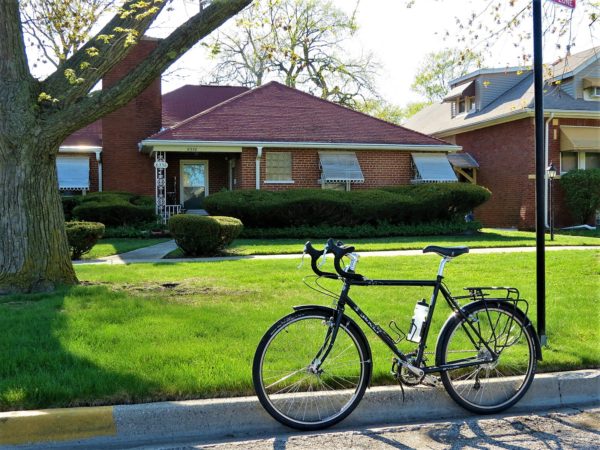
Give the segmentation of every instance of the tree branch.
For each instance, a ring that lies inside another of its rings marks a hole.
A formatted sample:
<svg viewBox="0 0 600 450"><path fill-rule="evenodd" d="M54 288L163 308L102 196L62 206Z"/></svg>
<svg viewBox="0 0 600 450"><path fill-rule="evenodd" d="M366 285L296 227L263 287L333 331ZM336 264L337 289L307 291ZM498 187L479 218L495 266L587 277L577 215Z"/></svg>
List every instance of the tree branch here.
<svg viewBox="0 0 600 450"><path fill-rule="evenodd" d="M47 121L50 127L57 133L67 133L65 136L80 128L125 105L139 94L147 87L195 43L215 30L231 17L250 4L252 0L213 0L210 5L181 25L159 44L155 50L140 64L126 76L111 87L84 98L63 110L53 111Z"/></svg>
<svg viewBox="0 0 600 450"><path fill-rule="evenodd" d="M123 12L136 11L137 0L127 0L120 11L109 22L106 26L70 57L59 66L55 72L42 82L42 91L59 100L56 108L65 108L89 92L105 74L126 56L133 46L127 46L122 43L120 38L124 33L115 30L134 30L140 37L147 30L165 5L164 0L151 0L151 7L156 8L152 13L146 14L142 11L125 14ZM65 75L66 71L73 71L79 80L76 84ZM84 63L91 64L88 68L81 68ZM112 35L112 39L102 39ZM90 56L97 52L98 56Z"/></svg>

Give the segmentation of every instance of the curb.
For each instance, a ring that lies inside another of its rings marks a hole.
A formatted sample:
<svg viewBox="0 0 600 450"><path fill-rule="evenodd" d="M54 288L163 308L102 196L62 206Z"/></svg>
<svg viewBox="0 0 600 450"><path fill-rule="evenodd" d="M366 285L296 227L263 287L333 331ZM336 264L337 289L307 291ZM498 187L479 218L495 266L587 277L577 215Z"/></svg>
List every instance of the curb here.
<svg viewBox="0 0 600 450"><path fill-rule="evenodd" d="M10 412L0 413L0 449L78 448L106 448L182 441L187 439L212 440L253 437L286 433L291 431L273 420L263 409L255 397L152 403L148 404ZM433 420L474 416L453 402L442 388L407 388L404 403L399 387L375 387L368 390L358 408L338 426L346 427L361 427L371 425L393 424L421 420ZM586 406L600 404L600 370L580 370L580 371L538 374L526 395L509 411L520 412L574 406Z"/></svg>

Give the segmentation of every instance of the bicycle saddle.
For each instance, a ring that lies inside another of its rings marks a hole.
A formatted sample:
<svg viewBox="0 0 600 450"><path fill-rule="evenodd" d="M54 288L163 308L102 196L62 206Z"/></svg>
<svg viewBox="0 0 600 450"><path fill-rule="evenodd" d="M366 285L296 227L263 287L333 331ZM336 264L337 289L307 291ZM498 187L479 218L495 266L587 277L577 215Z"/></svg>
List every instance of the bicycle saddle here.
<svg viewBox="0 0 600 450"><path fill-rule="evenodd" d="M432 252L436 253L441 256L450 257L456 257L469 252L469 248L464 246L460 247L448 247L432 246L428 246L423 249L423 253L428 253Z"/></svg>

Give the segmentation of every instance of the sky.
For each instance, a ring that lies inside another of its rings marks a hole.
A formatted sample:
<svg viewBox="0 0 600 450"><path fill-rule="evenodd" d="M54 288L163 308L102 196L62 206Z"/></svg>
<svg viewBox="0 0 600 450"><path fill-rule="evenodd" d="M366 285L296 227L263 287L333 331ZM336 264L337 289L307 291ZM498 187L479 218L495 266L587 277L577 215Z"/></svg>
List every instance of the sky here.
<svg viewBox="0 0 600 450"><path fill-rule="evenodd" d="M416 0L411 8L406 8L407 0L361 0L357 10L358 32L349 44L349 52L372 51L381 67L376 82L377 88L382 97L389 102L402 106L410 102L423 100L419 95L411 90L410 86L427 53L457 46L456 17L464 19L483 4L483 0ZM184 84L197 84L207 80L211 61L199 45L181 59L163 81L163 91L168 92ZM486 67L520 66L522 50L514 45L514 40L505 36L496 41L492 51L485 59ZM581 5L585 0L579 0L578 7L574 12L571 36L577 44L572 53L584 50L600 43L591 33ZM168 25L178 22L183 14L193 14L197 9L197 0L180 0L181 4L177 9L177 14L166 18L164 22L166 26L156 31L159 35L172 28ZM565 54L564 45L566 36L562 38L563 48L555 48L556 36L549 40L544 46L544 62L552 62ZM356 5L355 0L334 0L335 5L350 14ZM569 14L569 10L545 0L544 7L552 14ZM507 7L499 12L504 18L514 10ZM532 47L532 43L524 41L525 51ZM596 35L600 25L595 28Z"/></svg>
<svg viewBox="0 0 600 450"><path fill-rule="evenodd" d="M376 84L379 94L388 102L403 106L410 102L424 100L409 88L427 53L458 46L457 38L456 17L465 20L472 11L478 12L487 2L483 0L415 0L411 8L405 7L409 0L360 0L356 16L359 27L358 32L347 44L349 53L372 52L380 66ZM213 64L201 45L196 45L175 64L163 78L163 92L168 92L186 84L198 84L208 81L210 69ZM591 31L582 4L593 0L579 0L575 9L571 29L571 37L576 43L573 53L600 45L599 32L600 24L596 24ZM163 37L198 10L198 0L173 0L172 11L163 13L149 34L158 37ZM514 39L504 36L496 41L485 61L485 67L504 67L521 65L522 50L514 45ZM556 36L544 44L544 62L552 62L565 54L564 44L569 34L562 37L562 49L556 48ZM570 10L555 5L548 0L543 0L545 9L551 14L569 14ZM350 14L356 5L356 0L332 0L341 9ZM503 19L515 10L508 7L508 0L497 0L505 6L498 12ZM522 43L526 52L531 53L532 43L526 39ZM531 0L516 0L517 8ZM530 23L523 23L524 28L530 27ZM50 71L51 67L37 69ZM231 26L231 21L223 26ZM489 10L482 16L487 17Z"/></svg>

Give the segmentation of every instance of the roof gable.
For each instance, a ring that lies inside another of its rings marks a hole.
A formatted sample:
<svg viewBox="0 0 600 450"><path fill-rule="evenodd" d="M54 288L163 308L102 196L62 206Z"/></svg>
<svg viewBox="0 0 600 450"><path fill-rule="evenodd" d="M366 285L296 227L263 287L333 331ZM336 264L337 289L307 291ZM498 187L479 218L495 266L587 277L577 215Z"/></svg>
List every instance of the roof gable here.
<svg viewBox="0 0 600 450"><path fill-rule="evenodd" d="M367 115L347 108L275 82L274 81L231 98L151 137L152 140L216 141L257 142L352 143L415 145L448 145L446 142Z"/></svg>

